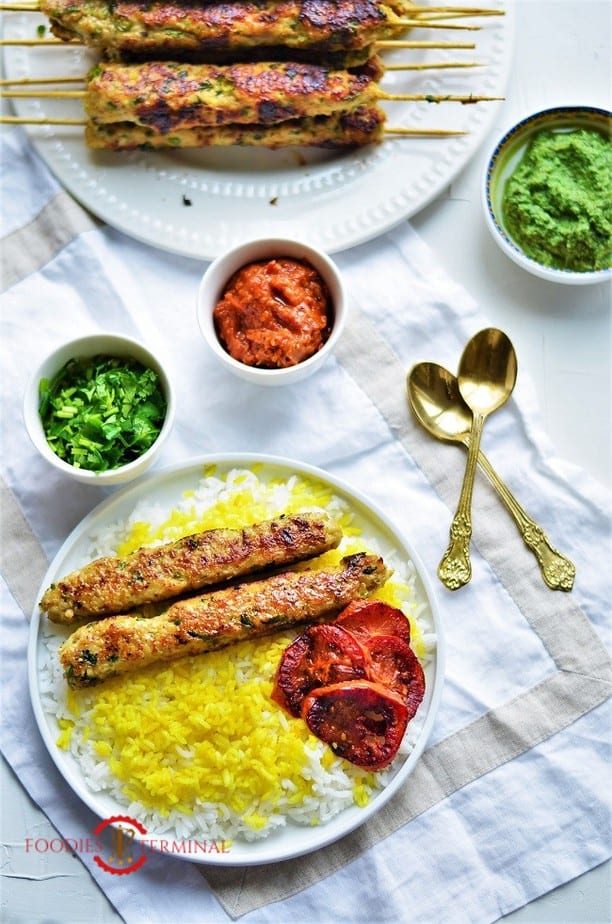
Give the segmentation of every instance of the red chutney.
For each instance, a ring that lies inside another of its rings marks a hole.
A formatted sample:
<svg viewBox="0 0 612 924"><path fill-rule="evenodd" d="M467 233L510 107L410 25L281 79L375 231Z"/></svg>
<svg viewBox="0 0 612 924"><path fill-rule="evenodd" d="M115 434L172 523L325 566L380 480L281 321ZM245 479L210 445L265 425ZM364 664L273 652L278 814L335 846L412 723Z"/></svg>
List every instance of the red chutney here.
<svg viewBox="0 0 612 924"><path fill-rule="evenodd" d="M307 262L285 257L247 264L233 275L213 313L217 333L223 345L233 358L247 365L265 368L284 368L298 364L317 352L329 337L332 320L332 306L327 286L317 271Z"/></svg>

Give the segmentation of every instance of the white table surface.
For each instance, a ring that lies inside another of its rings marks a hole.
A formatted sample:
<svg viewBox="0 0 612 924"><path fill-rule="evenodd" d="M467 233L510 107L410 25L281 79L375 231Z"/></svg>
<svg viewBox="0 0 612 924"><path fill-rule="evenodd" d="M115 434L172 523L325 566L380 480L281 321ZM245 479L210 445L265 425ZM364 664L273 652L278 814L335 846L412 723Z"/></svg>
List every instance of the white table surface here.
<svg viewBox="0 0 612 924"><path fill-rule="evenodd" d="M497 136L525 113L563 102L595 104L610 108L612 7L610 0L517 0L517 26L515 56L507 100L489 137L473 161L444 194L411 221L413 226L436 253L442 265L478 302L490 323L507 331L516 346L520 365L534 381L546 430L560 457L581 467L604 484L611 486L611 335L610 288L605 286L577 287L550 284L527 275L502 255L490 238L483 222L480 200L481 177L487 149ZM22 848L25 835L52 838L57 833L23 790L10 769L1 762L2 839L0 919L7 924L94 924L121 920L78 860L66 854L26 854ZM573 924L579 922L606 924L612 920L609 864L605 864L506 917L513 924Z"/></svg>

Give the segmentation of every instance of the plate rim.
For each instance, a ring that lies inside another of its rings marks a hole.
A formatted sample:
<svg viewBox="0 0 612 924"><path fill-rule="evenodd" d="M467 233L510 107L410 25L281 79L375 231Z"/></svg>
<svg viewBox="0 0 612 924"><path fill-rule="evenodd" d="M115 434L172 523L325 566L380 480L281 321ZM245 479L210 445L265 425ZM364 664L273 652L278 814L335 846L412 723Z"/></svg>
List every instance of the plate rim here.
<svg viewBox="0 0 612 924"><path fill-rule="evenodd" d="M288 474L304 474L323 481L358 503L371 515L376 517L407 553L424 588L436 636L434 678L428 708L415 744L392 780L373 796L369 804L345 819L345 824L335 823L355 807L343 809L327 823L315 829L324 835L314 844L287 850L281 853L272 849L266 853L263 847L274 842L269 838L241 843L247 850L260 845L261 856L232 858L232 854L172 854L161 851L164 857L184 859L202 866L211 865L223 867L256 866L292 859L317 851L353 832L381 810L411 776L428 743L442 698L445 678L446 650L438 602L432 582L418 553L404 533L377 504L345 480L317 466L284 456L261 453L220 452L195 456L159 469L116 491L101 501L75 525L56 552L38 588L30 622L27 652L28 691L38 730L48 753L66 784L97 817L102 818L95 793L87 788L81 780L73 780L53 739L42 704L38 682L38 665L41 619L39 602L42 590L47 587L61 560L95 520L127 502L134 494L134 504L140 500L142 492L155 485L215 464L232 468L259 464L288 470ZM159 853L154 846L146 846L151 855ZM325 836L326 825L331 826Z"/></svg>

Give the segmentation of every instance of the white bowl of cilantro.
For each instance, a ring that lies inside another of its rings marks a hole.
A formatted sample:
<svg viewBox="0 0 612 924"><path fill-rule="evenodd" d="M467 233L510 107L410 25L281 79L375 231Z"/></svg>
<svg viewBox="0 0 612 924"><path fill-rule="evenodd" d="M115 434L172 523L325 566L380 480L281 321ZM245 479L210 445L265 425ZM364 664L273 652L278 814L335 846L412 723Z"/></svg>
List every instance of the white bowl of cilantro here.
<svg viewBox="0 0 612 924"><path fill-rule="evenodd" d="M124 483L143 474L157 457L172 427L174 416L174 397L171 383L159 360L148 350L131 338L115 334L94 334L65 343L48 356L30 378L24 398L24 418L30 438L43 457L57 469L80 482L99 486Z"/></svg>

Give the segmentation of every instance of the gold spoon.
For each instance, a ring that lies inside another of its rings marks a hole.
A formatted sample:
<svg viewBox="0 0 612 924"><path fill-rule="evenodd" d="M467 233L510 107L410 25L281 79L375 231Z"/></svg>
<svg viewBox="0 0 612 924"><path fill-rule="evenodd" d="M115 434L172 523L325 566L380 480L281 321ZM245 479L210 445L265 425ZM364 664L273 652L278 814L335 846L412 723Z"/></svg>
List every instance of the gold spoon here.
<svg viewBox="0 0 612 924"><path fill-rule="evenodd" d="M483 426L487 416L502 406L510 397L516 380L517 368L516 356L510 340L503 332L493 328L487 328L475 335L466 345L460 361L457 379L460 393L473 414L466 468L457 509L451 525L449 544L438 568L438 576L448 589L455 590L469 582L471 578L471 565L469 547L472 532L471 507L474 479Z"/></svg>
<svg viewBox="0 0 612 924"><path fill-rule="evenodd" d="M456 376L436 363L423 362L416 365L409 373L407 383L409 403L414 416L431 435L442 441L461 443L469 449L472 416L459 391ZM497 474L484 454L479 450L477 461L514 519L525 544L536 557L545 583L552 590L572 591L575 575L575 565L552 546L543 529L529 516Z"/></svg>

